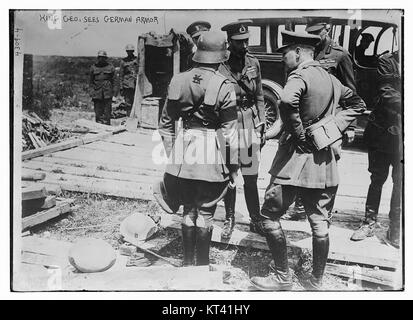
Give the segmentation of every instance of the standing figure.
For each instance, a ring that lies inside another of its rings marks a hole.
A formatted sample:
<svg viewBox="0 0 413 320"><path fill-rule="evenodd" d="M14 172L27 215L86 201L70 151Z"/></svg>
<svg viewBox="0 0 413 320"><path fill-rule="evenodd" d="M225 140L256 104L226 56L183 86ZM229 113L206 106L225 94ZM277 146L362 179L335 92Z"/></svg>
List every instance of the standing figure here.
<svg viewBox="0 0 413 320"><path fill-rule="evenodd" d="M192 59L196 50L198 40L201 34L210 30L211 29L211 25L209 22L205 21L195 21L188 26L185 33L189 34L192 40L192 53L189 54L186 60L186 65L184 69L187 70L193 67L194 66L194 62Z"/></svg>
<svg viewBox="0 0 413 320"><path fill-rule="evenodd" d="M113 94L114 80L115 69L113 65L107 62L107 52L101 49L98 53L97 62L91 68L90 73L90 77L91 97L94 103L95 118L96 122L104 124L110 125L111 111L111 107Z"/></svg>
<svg viewBox="0 0 413 320"><path fill-rule="evenodd" d="M320 40L318 36L282 30L283 46L277 50L283 54L283 61L290 72L285 86L281 95L280 112L285 128L279 142L279 146L270 171L271 179L266 191L260 217L261 228L264 230L268 246L274 260L275 272L267 277L252 277L251 282L260 290L291 290L292 282L288 261L286 239L280 223L280 218L292 203L297 193L300 193L312 231L313 257L313 268L311 276L300 280L305 288L311 290L321 290L323 276L329 250L329 230L335 198L339 182L337 163L340 153L341 134L353 120L365 110L365 103L348 88L342 85L335 77L331 75L314 59L314 48ZM347 107L335 114L335 109L344 99ZM324 147L316 147L320 140L326 142ZM313 131L316 126L321 126L325 129Z"/></svg>
<svg viewBox="0 0 413 320"><path fill-rule="evenodd" d="M351 240L358 241L374 235L377 224L377 219L383 185L387 179L390 166L392 167L392 174L393 186L389 211L390 226L387 233L387 240L394 246L398 248L400 241L401 205L403 146L402 142L401 99L401 85L400 72L397 53L382 55L378 61L378 68L379 90L375 107L369 117L369 121L364 132L364 141L368 148L368 153L369 165L368 169L371 174L371 182L368 191L366 202L365 215L365 219L360 228L352 235Z"/></svg>
<svg viewBox="0 0 413 320"><path fill-rule="evenodd" d="M127 116L129 116L133 105L136 85L138 69L138 62L137 58L134 54L135 47L131 44L127 44L125 49L128 57L123 58L120 63L120 70L119 74L120 82L120 94L124 97L126 105L127 112Z"/></svg>
<svg viewBox="0 0 413 320"><path fill-rule="evenodd" d="M368 33L362 33L361 36L360 44L355 48L355 58L358 63L362 66L369 67L373 67L377 66L377 57L375 56L367 56L365 52L370 46L374 41L374 38L372 34Z"/></svg>
<svg viewBox="0 0 413 320"><path fill-rule="evenodd" d="M184 208L182 226L183 262L185 266L194 264L195 255L197 265L209 265L209 251L213 225L213 218L216 208L216 204L225 194L229 180L235 179L238 168L237 141L237 122L236 99L233 85L218 70L218 65L227 59L225 36L215 32L206 32L199 38L197 50L193 58L197 66L188 71L175 75L171 81L166 102L162 114L159 125L159 129L169 160L162 182L154 185L154 196L164 210L171 213L176 212L181 204ZM176 133L178 118L183 120L183 129Z"/></svg>
<svg viewBox="0 0 413 320"><path fill-rule="evenodd" d="M331 27L328 17L314 17L308 21L305 31L310 34L319 36L321 40L315 49L315 53L314 60L319 61L320 65L331 74L335 76L343 85L351 89L356 94L356 84L352 59L349 53L342 47L335 42L329 35ZM298 194L295 204L294 210L287 213L283 218L286 220L306 220L306 215L305 210L300 196ZM345 139L349 143L353 142L355 138L355 133L354 126L350 125L347 129L344 135ZM337 111L342 107L340 105Z"/></svg>
<svg viewBox="0 0 413 320"><path fill-rule="evenodd" d="M260 151L265 142L265 113L263 92L261 80L261 74L260 65L257 59L248 53L248 44L249 36L248 25L253 22L249 19L228 24L220 29L226 31L229 44L229 49L230 53L228 61L221 64L219 71L223 74L234 84L237 101L239 137L239 158L241 171L244 182L244 194L250 218L250 231L260 233L258 226L260 205L257 184L260 156ZM226 219L222 235L225 239L231 237L235 222L235 213L236 189L235 184L230 186L224 200L225 204Z"/></svg>

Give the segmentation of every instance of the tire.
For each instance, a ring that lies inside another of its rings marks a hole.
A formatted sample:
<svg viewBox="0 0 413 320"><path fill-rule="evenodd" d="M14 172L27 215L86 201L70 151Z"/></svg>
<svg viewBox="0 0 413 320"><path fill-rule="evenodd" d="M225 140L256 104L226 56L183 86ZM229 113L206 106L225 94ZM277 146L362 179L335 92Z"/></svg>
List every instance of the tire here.
<svg viewBox="0 0 413 320"><path fill-rule="evenodd" d="M280 97L280 93L274 91L268 88L263 88L264 100L265 111L266 125L266 131L267 139L278 138L280 134L281 130L282 122L280 117L279 108Z"/></svg>

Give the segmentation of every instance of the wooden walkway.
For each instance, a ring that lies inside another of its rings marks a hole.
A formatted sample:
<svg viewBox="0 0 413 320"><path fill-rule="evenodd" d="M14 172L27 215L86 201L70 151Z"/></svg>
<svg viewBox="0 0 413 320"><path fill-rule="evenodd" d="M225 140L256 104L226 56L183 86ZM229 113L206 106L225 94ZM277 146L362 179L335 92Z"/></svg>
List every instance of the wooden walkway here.
<svg viewBox="0 0 413 320"><path fill-rule="evenodd" d="M47 177L41 182L51 188L58 185L64 190L103 194L134 199L153 200L152 191L152 184L163 175L165 159L161 140L156 131L140 130L136 133L124 132L104 137L98 141L83 144L74 148L36 157L22 162L23 169L32 172L44 171ZM362 152L344 151L339 164L341 181L335 207L339 219L355 222L362 220L369 179L369 174L367 170L367 154ZM353 230L334 224L331 230L331 246L330 259L400 269L400 252L376 237L357 243L351 242L349 238ZM264 147L258 183L261 202L270 177L267 173L277 149L277 143L272 141ZM288 230L302 232L304 237L291 245L303 248L311 248L311 237L308 223L298 222L285 222L284 227ZM237 213L237 222L241 225L248 222L248 216L242 190L242 179L240 179L236 209ZM250 239L246 243L262 243L256 247L266 248L265 239L245 231L238 231L234 233L232 244L240 244L242 239ZM384 187L379 217L385 222L389 208L391 188L391 182L387 181ZM212 240L222 242L219 233L219 221L223 219L223 208L221 203L217 211L217 227Z"/></svg>

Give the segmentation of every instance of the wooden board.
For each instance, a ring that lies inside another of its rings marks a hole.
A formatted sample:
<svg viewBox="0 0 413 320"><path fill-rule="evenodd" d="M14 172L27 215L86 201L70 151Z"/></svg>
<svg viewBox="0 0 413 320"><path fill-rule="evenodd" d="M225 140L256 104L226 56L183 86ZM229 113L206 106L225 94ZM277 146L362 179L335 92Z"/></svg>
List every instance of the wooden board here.
<svg viewBox="0 0 413 320"><path fill-rule="evenodd" d="M111 132L117 129L119 129L118 128L108 125L97 123L97 122L85 119L79 119L75 121L74 120L75 125L82 127L85 127L91 130L100 131L106 131Z"/></svg>
<svg viewBox="0 0 413 320"><path fill-rule="evenodd" d="M57 202L55 207L52 208L29 216L22 219L22 230L38 225L56 217L65 213L66 213L70 212L71 208L70 207L70 202L66 201L61 201Z"/></svg>
<svg viewBox="0 0 413 320"><path fill-rule="evenodd" d="M36 184L26 187L22 188L22 199L23 201L28 200L38 199L41 198L45 198L47 195L45 187L40 184Z"/></svg>

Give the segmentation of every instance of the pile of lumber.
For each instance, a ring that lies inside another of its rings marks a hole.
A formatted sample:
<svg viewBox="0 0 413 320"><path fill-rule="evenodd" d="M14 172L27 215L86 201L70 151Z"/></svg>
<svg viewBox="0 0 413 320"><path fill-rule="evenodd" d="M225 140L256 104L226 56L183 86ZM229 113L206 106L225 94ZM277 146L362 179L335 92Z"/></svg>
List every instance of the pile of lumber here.
<svg viewBox="0 0 413 320"><path fill-rule="evenodd" d="M38 173L23 173L22 178L23 182L31 181L36 183L26 184L22 182L22 230L30 228L45 222L56 217L71 211L71 205L74 200L59 198L54 194L50 193L43 184L36 182L45 179L45 172L40 172Z"/></svg>
<svg viewBox="0 0 413 320"><path fill-rule="evenodd" d="M54 125L49 121L45 121L39 117L36 113L32 112L30 113L22 114L22 143L23 151L35 149L47 146L49 144L61 141L71 136L71 133L63 130L55 125Z"/></svg>

